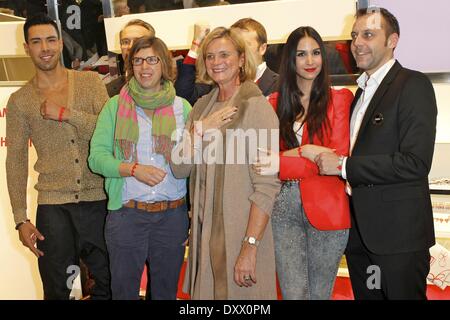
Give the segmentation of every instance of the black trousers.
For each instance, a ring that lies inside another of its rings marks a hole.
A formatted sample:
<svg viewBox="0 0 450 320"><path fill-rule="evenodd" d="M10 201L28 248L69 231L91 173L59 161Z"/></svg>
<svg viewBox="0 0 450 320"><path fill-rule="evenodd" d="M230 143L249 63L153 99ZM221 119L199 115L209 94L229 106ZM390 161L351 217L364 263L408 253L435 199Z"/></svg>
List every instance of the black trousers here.
<svg viewBox="0 0 450 320"><path fill-rule="evenodd" d="M370 252L362 241L357 224L354 218L354 213L353 208L351 205L352 227L349 234L349 239L345 253L352 287L355 299L360 300L426 300L426 278L430 269L430 255L429 250L388 255L377 255ZM383 237L382 233L379 237Z"/></svg>
<svg viewBox="0 0 450 320"><path fill-rule="evenodd" d="M94 201L56 205L39 205L37 209L36 226L45 238L43 241L38 241L38 248L45 254L37 260L44 290L44 300L68 300L72 287L72 281L81 257L95 280L95 286L92 291L91 299L111 299L109 263L104 236L104 228L107 211L106 206L106 201Z"/></svg>

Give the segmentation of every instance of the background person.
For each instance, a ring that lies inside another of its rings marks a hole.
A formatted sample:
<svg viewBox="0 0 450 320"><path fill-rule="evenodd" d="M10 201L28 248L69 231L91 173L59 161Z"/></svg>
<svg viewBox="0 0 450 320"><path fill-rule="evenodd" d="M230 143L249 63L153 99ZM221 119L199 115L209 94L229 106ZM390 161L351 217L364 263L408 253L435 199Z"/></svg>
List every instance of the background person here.
<svg viewBox="0 0 450 320"><path fill-rule="evenodd" d="M142 20L138 19L133 19L126 24L124 28L120 31L119 35L121 52L122 62L125 63L130 50L134 42L138 39L144 37L155 37L155 29L148 23ZM118 78L113 80L106 85L107 90L110 97L117 95L126 82L126 75L124 70L121 75L118 76Z"/></svg>

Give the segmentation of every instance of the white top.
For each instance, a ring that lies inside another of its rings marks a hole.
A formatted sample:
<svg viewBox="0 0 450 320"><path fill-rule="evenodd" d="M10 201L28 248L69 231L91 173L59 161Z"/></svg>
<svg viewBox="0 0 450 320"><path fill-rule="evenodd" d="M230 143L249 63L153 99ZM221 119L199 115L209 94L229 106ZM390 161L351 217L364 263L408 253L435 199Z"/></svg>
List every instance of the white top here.
<svg viewBox="0 0 450 320"><path fill-rule="evenodd" d="M293 129L296 134L296 137L299 143L300 146L302 142L303 130L304 124L301 123L303 122L295 121L293 125Z"/></svg>
<svg viewBox="0 0 450 320"><path fill-rule="evenodd" d="M295 121L293 127L295 134L295 138L296 136L299 145L302 145L303 129L304 124L299 121Z"/></svg>
<svg viewBox="0 0 450 320"><path fill-rule="evenodd" d="M257 66L255 81L254 79L255 83L256 82L260 79L267 68L267 66L266 62L264 62Z"/></svg>

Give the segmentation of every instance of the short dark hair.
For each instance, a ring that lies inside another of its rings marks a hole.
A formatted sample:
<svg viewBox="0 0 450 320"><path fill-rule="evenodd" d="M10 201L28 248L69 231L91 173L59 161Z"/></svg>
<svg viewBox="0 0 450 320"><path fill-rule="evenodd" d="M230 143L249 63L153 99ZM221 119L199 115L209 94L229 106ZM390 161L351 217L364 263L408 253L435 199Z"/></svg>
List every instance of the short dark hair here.
<svg viewBox="0 0 450 320"><path fill-rule="evenodd" d="M386 9L381 7L377 7L371 6L372 7L358 9L356 13L356 18L359 18L366 15L376 13L380 13L380 14L384 19L387 25L386 28L385 33L387 39L391 34L396 33L400 36L400 29L398 21L396 17L390 12Z"/></svg>
<svg viewBox="0 0 450 320"><path fill-rule="evenodd" d="M52 25L55 29L57 33L58 37L59 40L60 38L60 34L58 26L54 20L53 20L47 15L43 13L38 13L28 18L27 19L23 27L24 33L24 38L26 43L28 43L28 33L29 29L33 26L40 25Z"/></svg>
<svg viewBox="0 0 450 320"><path fill-rule="evenodd" d="M234 23L230 28L237 28L249 31L255 31L257 35L257 39L260 46L267 43L267 33L263 25L259 22L251 18L242 18Z"/></svg>

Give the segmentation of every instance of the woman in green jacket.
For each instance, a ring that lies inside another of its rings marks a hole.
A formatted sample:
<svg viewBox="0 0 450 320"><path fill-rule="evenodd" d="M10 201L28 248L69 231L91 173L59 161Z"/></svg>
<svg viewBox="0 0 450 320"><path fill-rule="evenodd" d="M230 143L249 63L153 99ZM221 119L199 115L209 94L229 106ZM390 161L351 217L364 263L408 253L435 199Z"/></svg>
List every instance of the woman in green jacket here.
<svg viewBox="0 0 450 320"><path fill-rule="evenodd" d="M145 262L149 262L150 274L150 295L152 299L176 299L178 279L185 252L184 244L188 234L188 218L185 200L186 190L186 179L175 179L169 165L172 150L177 142L178 135L183 129L191 107L187 101L176 96L172 82L173 74L172 58L166 46L159 38L146 38L137 40L131 49L127 63L128 81L119 94L108 101L100 114L91 142L89 161L90 168L105 177L105 188L109 197L108 204L109 213L106 220L105 236L110 259L112 299L139 299L139 285Z"/></svg>

